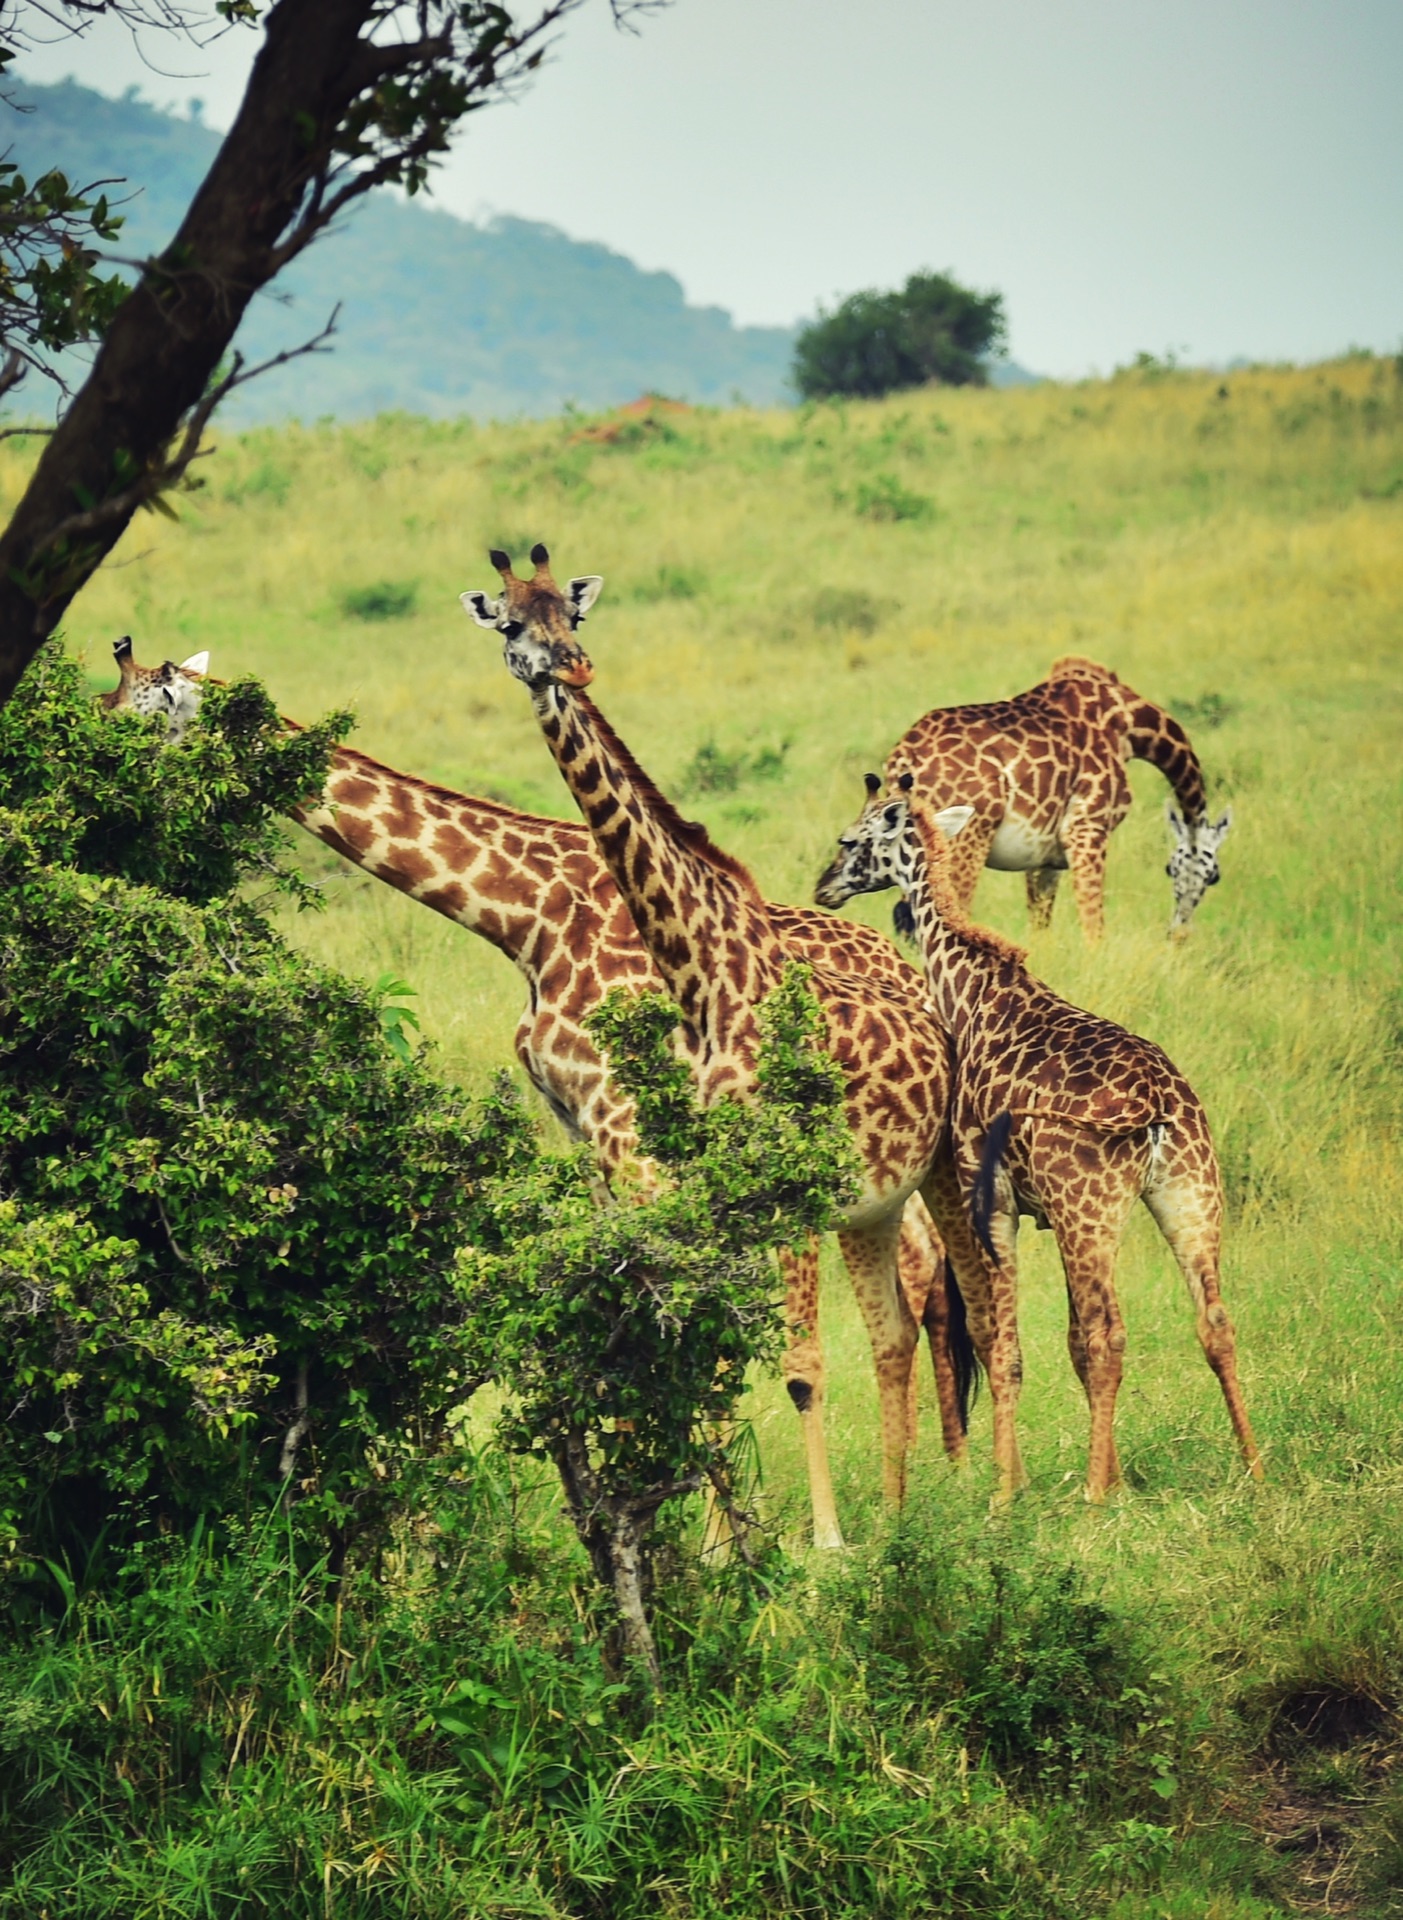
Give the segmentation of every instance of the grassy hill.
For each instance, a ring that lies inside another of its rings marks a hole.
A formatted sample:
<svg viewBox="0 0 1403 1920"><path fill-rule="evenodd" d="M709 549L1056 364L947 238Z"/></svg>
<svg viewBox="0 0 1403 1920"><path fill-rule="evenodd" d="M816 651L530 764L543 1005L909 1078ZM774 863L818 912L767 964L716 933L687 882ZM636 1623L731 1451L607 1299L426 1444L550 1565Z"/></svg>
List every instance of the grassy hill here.
<svg viewBox="0 0 1403 1920"><path fill-rule="evenodd" d="M456 603L462 588L493 584L485 549L547 540L561 573L602 572L607 585L587 632L599 700L646 766L782 899L802 900L861 796L861 776L925 708L1022 689L1065 651L1090 653L1184 717L1206 764L1211 802L1234 804L1223 875L1184 948L1168 946L1162 784L1149 768L1131 770L1137 804L1110 846L1107 940L1087 952L1066 898L1031 962L1059 991L1161 1042L1206 1099L1230 1195L1224 1284L1269 1480L1260 1493L1242 1482L1177 1275L1147 1216L1132 1223L1118 1276L1131 1340L1118 1427L1130 1488L1101 1512L1081 1505L1086 1415L1065 1355L1062 1283L1050 1237L1023 1232L1024 1448L1034 1484L1008 1520L990 1521L988 1407L977 1408L973 1472L952 1480L925 1410L904 1566L1071 1566L1151 1643L1162 1695L1210 1784L1085 1837L1109 1812L1062 1781L1008 1801L1027 1865L1025 1913L1250 1920L1328 1899L1332 1911L1395 1915L1403 1839L1396 1704L1403 1695L1403 1402L1398 1363L1403 1172L1398 1149L1399 664L1403 631L1403 367L1358 357L1335 365L1210 377L1153 371L1075 387L924 393L881 404L640 419L607 444L560 420L492 428L395 420L228 435L177 526L146 519L72 610L68 634L106 685L110 639L129 630L144 661L211 647L216 673L258 672L294 717L353 701L365 751L432 778L548 812L570 811L522 692ZM515 974L487 947L294 839L328 906L293 924L293 937L352 971L408 978L448 1071L472 1082L507 1060L521 993ZM843 1517L861 1547L843 1593L894 1575L877 1503L876 1416L867 1347L840 1270L825 1272L831 1430ZM776 1382L757 1380L751 1400L770 1513L797 1547L805 1514L797 1425ZM756 1626L803 1667L810 1631L858 1634L852 1622L815 1629L798 1598ZM902 1820L938 1788L883 1749L872 1776ZM1022 881L987 873L976 912L1023 938ZM739 1880L718 1892L658 1895L677 1914L758 1912ZM780 1767L757 1730L727 1752L736 1807L747 1768ZM917 1878L883 1912L970 1911ZM13 500L29 455L0 448L0 489Z"/></svg>
<svg viewBox="0 0 1403 1920"><path fill-rule="evenodd" d="M334 351L280 370L234 396L229 416L240 423L288 418L355 417L398 409L435 417L542 415L572 403L586 409L618 404L650 389L714 404L739 394L754 405L782 399L793 338L789 328L738 328L721 308L691 306L671 274L641 270L603 245L575 241L548 225L504 217L483 228L387 192L375 195L279 279L276 291L255 301L236 343L255 362L312 335L342 305ZM11 158L30 175L57 164L75 181L127 180L126 225L115 251L136 258L167 244L220 143L215 132L161 113L133 96L113 100L70 82L49 87L20 82L14 98L31 111L5 115Z"/></svg>

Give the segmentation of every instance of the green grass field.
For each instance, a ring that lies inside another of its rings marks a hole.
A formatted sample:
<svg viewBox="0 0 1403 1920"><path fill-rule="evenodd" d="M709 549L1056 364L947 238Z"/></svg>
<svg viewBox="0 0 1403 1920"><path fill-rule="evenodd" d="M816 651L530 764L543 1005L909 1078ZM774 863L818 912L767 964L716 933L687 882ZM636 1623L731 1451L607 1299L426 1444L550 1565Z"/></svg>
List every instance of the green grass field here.
<svg viewBox="0 0 1403 1920"><path fill-rule="evenodd" d="M1171 949L1162 782L1134 768L1135 809L1111 842L1104 945L1086 950L1067 894L1031 962L1059 992L1160 1042L1194 1082L1215 1125L1230 1199L1224 1282L1268 1483L1245 1485L1177 1276L1147 1215L1132 1223L1119 1271L1130 1342L1118 1429L1129 1488L1102 1511L1082 1506L1086 1414L1065 1356L1063 1291L1054 1246L1024 1223L1022 1436L1033 1485L1010 1520L988 1520L988 1408L976 1410L974 1470L952 1480L927 1413L914 1475L916 1524L971 1556L1022 1550L1079 1566L1108 1605L1154 1627L1166 1669L1240 1735L1239 1768L1217 1804L1218 1825L1337 1819L1342 1836L1285 1852L1273 1883L1162 1879L1161 1891L1123 1893L1117 1915L1249 1915L1261 1899L1333 1912L1399 1913L1387 1886L1403 1864L1397 1704L1403 1693L1403 1168L1398 1147L1401 656L1403 652L1403 364L1360 357L1319 368L1131 375L1072 387L943 392L788 414L669 414L606 445L580 438L577 420L475 428L399 418L226 437L175 525L147 517L72 609L67 634L105 686L111 639L128 630L147 663L211 647L215 674L257 673L294 718L352 703L359 747L397 767L541 812L571 812L522 692L456 602L461 589L494 584L485 549L549 543L558 575L599 571L607 584L586 632L600 702L651 773L747 862L772 898L802 901L860 797L862 775L927 707L996 697L1031 685L1060 653L1086 652L1183 717L1234 826L1190 942ZM474 1085L508 1059L521 986L497 953L290 833L293 851L326 886L327 911L288 923L293 940L349 971L407 978L447 1073ZM876 1405L865 1341L835 1261L826 1273L829 1416L841 1510L856 1542L880 1539ZM775 1381L752 1393L767 1500L796 1548L806 1515L797 1425ZM1019 938L1026 932L1021 877L986 873L975 913ZM25 456L0 449L0 486L14 498ZM861 903L879 925L891 901Z"/></svg>

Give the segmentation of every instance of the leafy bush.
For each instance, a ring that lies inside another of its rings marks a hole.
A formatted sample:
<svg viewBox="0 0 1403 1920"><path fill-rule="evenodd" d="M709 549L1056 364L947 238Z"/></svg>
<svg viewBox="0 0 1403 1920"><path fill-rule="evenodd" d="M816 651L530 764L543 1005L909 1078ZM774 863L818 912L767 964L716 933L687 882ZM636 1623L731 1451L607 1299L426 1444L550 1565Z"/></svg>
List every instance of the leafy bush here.
<svg viewBox="0 0 1403 1920"><path fill-rule="evenodd" d="M699 747L681 777L678 790L684 795L706 792L733 792L742 784L757 780L776 780L782 776L791 742L785 740L777 747L763 747L752 753L741 750L728 754L711 739Z"/></svg>
<svg viewBox="0 0 1403 1920"><path fill-rule="evenodd" d="M1167 1686L1126 1623L1087 1593L1079 1570L1011 1551L986 1565L957 1562L939 1538L905 1525L866 1569L858 1564L836 1587L853 1633L866 1650L875 1686L903 1716L938 1710L973 1750L1007 1777L1030 1789L1093 1797L1106 1809L1162 1809L1179 1791L1178 1771L1190 1730L1168 1703Z"/></svg>
<svg viewBox="0 0 1403 1920"><path fill-rule="evenodd" d="M475 1108L393 1052L379 997L292 952L237 890L246 875L305 893L272 859L278 828L271 812L321 785L333 723L288 737L259 687L210 688L203 716L179 749L159 744L159 723L102 718L79 693L77 671L51 648L0 715L0 771L11 806L0 812L0 1187L9 1199L0 1231L0 1303L10 1372L18 1387L0 1445L0 1515L29 1556L82 1550L133 1495L173 1513L221 1509L294 1468L338 1525L374 1496L399 1436L415 1421L428 1433L464 1385L453 1344L460 1319L455 1252L482 1213L473 1196L485 1176L525 1162L536 1150L523 1115L505 1093Z"/></svg>
<svg viewBox="0 0 1403 1920"><path fill-rule="evenodd" d="M909 490L891 473L878 473L872 481L859 483L854 498L855 510L864 517L879 521L895 522L926 519L934 516L934 504L928 497Z"/></svg>
<svg viewBox="0 0 1403 1920"><path fill-rule="evenodd" d="M792 379L802 398L839 396L872 397L930 382L984 385L988 357L1001 351L1007 334L1001 294L977 294L944 274L914 273L900 291L856 293L800 331L796 344Z"/></svg>
<svg viewBox="0 0 1403 1920"><path fill-rule="evenodd" d="M659 1509L707 1483L741 1530L716 1429L733 1413L748 1363L775 1358L783 1335L772 1254L827 1226L857 1188L838 1069L823 1050L821 1014L797 965L763 1003L756 1100L697 1107L690 1068L674 1052L677 1010L661 996L610 995L588 1020L618 1082L636 1101L640 1140L668 1183L651 1201L599 1209L586 1156L532 1169L516 1183L499 1182L489 1195L499 1251L465 1248L463 1264L469 1323L481 1345L479 1367L510 1392L498 1431L511 1450L550 1457L561 1476L573 1520L599 1578L619 1603L624 1649L661 1678L646 1611L652 1583L651 1542Z"/></svg>
<svg viewBox="0 0 1403 1920"><path fill-rule="evenodd" d="M384 581L345 591L340 600L341 611L347 616L368 622L376 622L407 617L416 611L418 595L416 584L411 583Z"/></svg>

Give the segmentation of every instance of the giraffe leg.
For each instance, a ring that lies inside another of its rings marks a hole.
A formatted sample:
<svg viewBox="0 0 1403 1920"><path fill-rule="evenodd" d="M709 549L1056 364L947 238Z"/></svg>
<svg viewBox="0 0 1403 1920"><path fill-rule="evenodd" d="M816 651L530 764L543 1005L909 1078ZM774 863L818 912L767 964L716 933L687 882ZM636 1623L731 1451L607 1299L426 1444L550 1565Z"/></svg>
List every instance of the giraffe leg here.
<svg viewBox="0 0 1403 1920"><path fill-rule="evenodd" d="M1068 1325L1067 1340L1069 1355L1075 1372L1090 1404L1087 1350L1075 1302L1069 1285L1068 1290ZM1107 1465L1108 1485L1118 1485L1122 1478L1118 1456L1112 1431Z"/></svg>
<svg viewBox="0 0 1403 1920"><path fill-rule="evenodd" d="M1025 881L1029 923L1033 931L1044 931L1050 926L1061 869L1053 867L1029 868L1025 874Z"/></svg>
<svg viewBox="0 0 1403 1920"><path fill-rule="evenodd" d="M945 1278L945 1251L922 1199L914 1194L908 1201L903 1215L898 1255L900 1281L906 1303L918 1328L925 1328L932 1362L945 1453L954 1461L962 1461L967 1451L964 1425L960 1411L958 1386L949 1341L949 1311ZM918 1371L913 1364L909 1400L908 1444L914 1446L917 1437Z"/></svg>
<svg viewBox="0 0 1403 1920"><path fill-rule="evenodd" d="M800 1416L810 1494L814 1547L837 1551L845 1545L838 1520L827 1452L823 1418L825 1369L819 1328L819 1242L811 1235L802 1250L781 1253L780 1262L786 1285L786 1322L790 1338L781 1367L788 1394Z"/></svg>
<svg viewBox="0 0 1403 1920"><path fill-rule="evenodd" d="M1083 1363L1077 1367L1089 1401L1091 1432L1085 1495L1088 1501L1098 1504L1120 1480L1114 1437L1115 1404L1121 1380L1126 1336L1114 1288L1114 1265L1118 1238L1095 1228L1079 1229L1075 1221L1058 1229L1058 1240ZM1075 1367L1078 1353L1069 1335Z"/></svg>
<svg viewBox="0 0 1403 1920"><path fill-rule="evenodd" d="M909 1385L918 1331L899 1284L897 1254L901 1221L901 1211L895 1211L869 1227L840 1231L839 1241L871 1342L879 1395L883 1460L883 1495L888 1507L900 1507L905 1494Z"/></svg>
<svg viewBox="0 0 1403 1920"><path fill-rule="evenodd" d="M1094 944L1100 940L1104 931L1104 874L1108 835L1103 823L1082 813L1072 812L1063 823L1062 840L1067 856L1079 918L1087 940Z"/></svg>
<svg viewBox="0 0 1403 1920"><path fill-rule="evenodd" d="M1211 1183L1189 1169L1169 1177L1146 1192L1145 1201L1181 1269L1195 1308L1198 1337L1208 1364L1218 1379L1241 1454L1253 1478L1261 1480L1265 1473L1249 1419L1237 1372L1234 1332L1220 1293L1219 1254L1221 1231L1221 1199L1216 1180Z"/></svg>
<svg viewBox="0 0 1403 1920"><path fill-rule="evenodd" d="M949 844L950 867L950 883L961 906L967 908L971 902L1000 822L1000 816L976 814Z"/></svg>
<svg viewBox="0 0 1403 1920"><path fill-rule="evenodd" d="M949 1254L965 1304L969 1336L988 1378L993 1407L994 1451L998 1478L995 1504L1005 1504L1028 1484L1017 1441L1016 1414L1022 1379L1022 1361L1017 1325L1017 1213L1011 1185L1001 1179L998 1206L990 1231L999 1259L992 1264L972 1231L960 1176L948 1153L938 1158L921 1190Z"/></svg>

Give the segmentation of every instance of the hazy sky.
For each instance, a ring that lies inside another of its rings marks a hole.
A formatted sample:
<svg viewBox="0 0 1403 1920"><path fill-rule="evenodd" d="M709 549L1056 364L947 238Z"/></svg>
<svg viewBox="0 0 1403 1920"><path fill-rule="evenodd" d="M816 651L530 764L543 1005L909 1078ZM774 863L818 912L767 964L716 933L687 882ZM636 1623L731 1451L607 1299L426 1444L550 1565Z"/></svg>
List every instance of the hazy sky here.
<svg viewBox="0 0 1403 1920"><path fill-rule="evenodd" d="M681 0L630 36L613 29L604 0L591 0L563 31L553 62L522 100L474 116L436 190L442 204L469 217L499 210L545 221L677 274L692 301L724 305L742 322L789 323L856 287L893 284L926 265L1005 294L1015 358L1053 375L1109 369L1142 348L1200 359L1320 357L1354 343L1393 350L1403 342L1403 0L856 0ZM234 112L255 37L233 33L207 54L154 37L146 48L165 76L144 66L122 30L101 26L85 44L64 43L22 62L35 80L68 74L112 94L134 81L158 104L203 96L207 121L224 127Z"/></svg>

